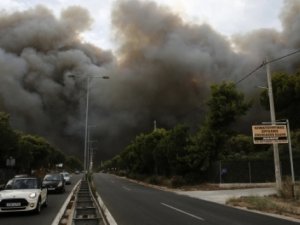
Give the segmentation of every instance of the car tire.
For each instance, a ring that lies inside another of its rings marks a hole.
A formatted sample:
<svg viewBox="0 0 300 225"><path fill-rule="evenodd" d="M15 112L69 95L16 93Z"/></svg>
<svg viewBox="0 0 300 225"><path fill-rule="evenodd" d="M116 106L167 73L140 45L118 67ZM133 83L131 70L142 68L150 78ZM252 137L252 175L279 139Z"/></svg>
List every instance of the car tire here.
<svg viewBox="0 0 300 225"><path fill-rule="evenodd" d="M44 203L43 206L46 207L48 206L48 198L47 195Z"/></svg>
<svg viewBox="0 0 300 225"><path fill-rule="evenodd" d="M40 214L41 210L41 200L39 197L37 204L37 205L34 211L36 214Z"/></svg>

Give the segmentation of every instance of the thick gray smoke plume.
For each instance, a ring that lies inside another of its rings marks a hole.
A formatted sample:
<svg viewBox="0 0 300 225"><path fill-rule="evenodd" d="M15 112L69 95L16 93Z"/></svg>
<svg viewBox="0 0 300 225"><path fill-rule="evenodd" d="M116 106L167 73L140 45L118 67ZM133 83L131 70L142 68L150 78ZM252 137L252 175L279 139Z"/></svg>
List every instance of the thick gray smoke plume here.
<svg viewBox="0 0 300 225"><path fill-rule="evenodd" d="M62 12L60 17L56 18L50 10L41 6L27 11L10 14L1 14L0 22L0 109L10 113L14 127L33 133L44 135L65 152L82 156L85 112L86 75L110 75L110 80L92 78L90 88L90 110L89 119L91 139L96 139L97 158L102 159L110 157L123 148L138 132L147 132L153 129L153 121L156 120L158 125L168 128L178 123L186 123L195 128L204 119L205 105L211 84L225 80L237 81L263 61L266 56L273 58L294 50L300 46L300 2L296 0L287 0L280 16L284 30L280 31L268 29L256 30L246 34L234 36L231 41L213 29L208 24L196 25L187 23L167 9L150 2L132 0L126 1L115 2L112 20L116 41L119 47L116 55L95 46L81 43L79 34L88 29L92 22L88 12L80 7L71 7ZM238 86L251 96L259 92L254 86L265 85L265 76L263 70ZM296 57L292 57L273 66L277 70L295 70L299 62ZM71 74L76 75L74 79L68 76Z"/></svg>

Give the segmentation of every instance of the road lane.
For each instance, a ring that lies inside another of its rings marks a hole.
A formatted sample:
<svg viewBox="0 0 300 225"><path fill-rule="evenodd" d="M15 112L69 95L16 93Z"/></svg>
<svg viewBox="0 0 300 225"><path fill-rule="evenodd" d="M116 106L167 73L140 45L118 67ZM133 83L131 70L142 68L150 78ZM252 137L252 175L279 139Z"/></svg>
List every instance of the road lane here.
<svg viewBox="0 0 300 225"><path fill-rule="evenodd" d="M235 225L295 225L299 223L284 220L233 208L226 206L189 197L170 192L155 189L148 187L108 174L99 173L94 175L94 181L97 191L108 209L114 218L118 225L180 225L185 224L192 225L196 224L211 225L222 225L226 224Z"/></svg>
<svg viewBox="0 0 300 225"><path fill-rule="evenodd" d="M63 204L72 190L75 184L81 179L82 175L72 175L72 181L71 185L66 185L66 192L61 194L61 193L53 194L55 193L48 194L48 205L45 209L43 206L41 213L38 215L28 212L30 213L10 213L0 214L0 224L3 225L51 225L54 219L61 208Z"/></svg>

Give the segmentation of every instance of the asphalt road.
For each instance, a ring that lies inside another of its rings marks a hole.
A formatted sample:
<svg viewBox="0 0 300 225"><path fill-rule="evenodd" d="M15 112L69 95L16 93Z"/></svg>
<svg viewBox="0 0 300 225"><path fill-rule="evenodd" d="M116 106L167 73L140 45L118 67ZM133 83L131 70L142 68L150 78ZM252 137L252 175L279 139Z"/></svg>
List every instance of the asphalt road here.
<svg viewBox="0 0 300 225"><path fill-rule="evenodd" d="M158 190L131 182L125 179L108 174L99 173L94 175L94 181L97 191L101 197L105 205L108 209L118 225L197 225L255 225L295 225L299 223L284 220L272 217L241 210L223 205L210 202L176 194L176 193Z"/></svg>
<svg viewBox="0 0 300 225"><path fill-rule="evenodd" d="M73 175L72 173L71 183L72 181L71 185L66 185L66 192L61 194L62 193L54 193L48 194L48 205L45 209L43 206L41 213L38 215L29 212L15 213L6 213L0 214L0 224L3 225L51 225L54 219L72 190L75 184L81 179L82 175Z"/></svg>

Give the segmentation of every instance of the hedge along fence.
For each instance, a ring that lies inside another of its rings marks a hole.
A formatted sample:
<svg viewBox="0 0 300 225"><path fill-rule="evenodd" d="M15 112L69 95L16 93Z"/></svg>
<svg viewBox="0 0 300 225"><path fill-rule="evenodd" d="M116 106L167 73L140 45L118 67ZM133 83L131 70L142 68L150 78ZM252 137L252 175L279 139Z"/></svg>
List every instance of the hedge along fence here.
<svg viewBox="0 0 300 225"><path fill-rule="evenodd" d="M234 160L235 161L230 160L231 161L220 161L213 164L208 172L208 178L209 182L218 183L260 183L275 182L275 177L274 160L252 160L254 161ZM281 161L281 171L282 177L291 177L291 172L290 161L285 159ZM295 180L300 182L300 159L294 159L294 168Z"/></svg>

